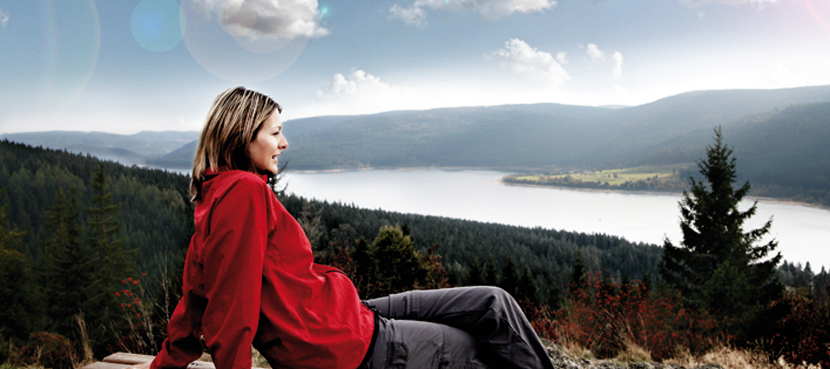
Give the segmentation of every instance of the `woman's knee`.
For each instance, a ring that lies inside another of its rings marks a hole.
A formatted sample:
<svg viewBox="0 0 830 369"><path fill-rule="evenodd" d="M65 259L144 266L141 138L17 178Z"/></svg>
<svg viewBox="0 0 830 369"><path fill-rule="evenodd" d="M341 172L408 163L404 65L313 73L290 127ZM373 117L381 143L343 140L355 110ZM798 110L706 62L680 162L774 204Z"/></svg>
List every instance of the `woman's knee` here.
<svg viewBox="0 0 830 369"><path fill-rule="evenodd" d="M495 286L476 286L470 288L474 289L476 294L482 298L494 304L511 304L515 302L511 294L505 290L499 287Z"/></svg>

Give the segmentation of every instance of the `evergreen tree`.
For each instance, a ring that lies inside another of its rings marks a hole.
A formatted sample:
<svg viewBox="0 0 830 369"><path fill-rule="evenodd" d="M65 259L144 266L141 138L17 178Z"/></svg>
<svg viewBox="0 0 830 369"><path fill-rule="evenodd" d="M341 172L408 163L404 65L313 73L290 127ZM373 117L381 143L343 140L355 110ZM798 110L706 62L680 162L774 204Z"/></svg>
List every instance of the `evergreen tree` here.
<svg viewBox="0 0 830 369"><path fill-rule="evenodd" d="M571 279L568 290L571 295L575 293L586 286L587 282L586 270L584 258L582 256L580 251L577 251L574 258L575 259L571 275Z"/></svg>
<svg viewBox="0 0 830 369"><path fill-rule="evenodd" d="M484 271L482 264L478 257L476 256L473 261L469 268L465 284L469 286L483 285L485 284Z"/></svg>
<svg viewBox="0 0 830 369"><path fill-rule="evenodd" d="M8 339L14 338L20 342L24 342L32 331L39 328L40 307L38 290L34 282L29 259L18 250L23 233L13 229L6 229L6 206L1 206L0 211L0 337ZM4 191L0 191L1 198Z"/></svg>
<svg viewBox="0 0 830 369"><path fill-rule="evenodd" d="M433 253L437 244L424 253L415 248L410 235L405 235L400 227L384 226L379 229L378 235L370 245L361 239L351 253L352 259L355 263L356 273L355 279L358 286L358 290L366 299L417 288L434 288L445 287L447 283L446 273L440 263L441 257Z"/></svg>
<svg viewBox="0 0 830 369"><path fill-rule="evenodd" d="M525 266L524 272L521 277L518 284L517 289L516 297L517 299L532 303L538 303L539 301L537 296L538 292L538 287L530 269L528 266Z"/></svg>
<svg viewBox="0 0 830 369"><path fill-rule="evenodd" d="M518 272L516 264L513 256L511 252L507 257L503 266L501 276L502 276L501 280L500 287L512 295L517 295L517 288L519 284L520 276Z"/></svg>
<svg viewBox="0 0 830 369"><path fill-rule="evenodd" d="M490 254L485 270L485 274L484 276L485 280L485 284L491 286L496 286L500 285L501 278L494 258L492 254Z"/></svg>
<svg viewBox="0 0 830 369"><path fill-rule="evenodd" d="M410 237L404 234L400 227L385 226L381 228L377 237L373 242L372 247L376 261L379 280L385 282L392 291L399 292L413 287L416 282L425 280L427 271L423 269L420 260L420 254L415 248Z"/></svg>
<svg viewBox="0 0 830 369"><path fill-rule="evenodd" d="M74 316L84 311L88 314L97 308L90 303L95 300L89 298L90 287L95 285L92 273L93 266L89 249L81 240L81 229L79 225L79 213L76 189L72 186L68 200L60 188L53 205L46 213L48 219L47 225L52 235L45 240L45 252L43 256L42 267L39 277L41 285L44 291L46 304L47 326L49 330L60 334L77 342L77 332Z"/></svg>
<svg viewBox="0 0 830 369"><path fill-rule="evenodd" d="M665 239L663 258L659 266L662 278L671 286L679 290L691 306L712 310L721 316L738 317L749 324L768 304L781 296L782 287L774 277L775 268L781 258L779 253L765 261L764 258L778 246L775 239L758 246L753 245L769 232L772 222L768 220L761 228L743 231L744 222L755 214L757 203L745 211L739 211L738 204L751 188L748 182L736 190L733 186L736 179L736 159L732 156L733 150L724 144L720 128L715 130L715 145L706 147L707 159L697 162L704 181L690 177L691 192L685 192L680 204L683 240L679 246L674 246L669 240Z"/></svg>
<svg viewBox="0 0 830 369"><path fill-rule="evenodd" d="M116 298L115 294L123 279L134 274L134 266L131 260L131 255L122 248L121 243L119 222L116 218L120 206L113 203L111 192L107 191L106 180L106 173L102 163L93 175L90 184L93 191L91 202L91 207L86 209L88 214L88 238L92 259L91 263L94 282L91 286L87 295L91 306L97 307L95 312L85 312L85 316L93 321L88 322L91 339L100 346L107 342L108 332L117 322L117 318L121 312L119 303Z"/></svg>
<svg viewBox="0 0 830 369"><path fill-rule="evenodd" d="M650 272L646 271L643 275L641 281L640 281L646 292L646 294L650 294L650 293L652 286L652 276Z"/></svg>

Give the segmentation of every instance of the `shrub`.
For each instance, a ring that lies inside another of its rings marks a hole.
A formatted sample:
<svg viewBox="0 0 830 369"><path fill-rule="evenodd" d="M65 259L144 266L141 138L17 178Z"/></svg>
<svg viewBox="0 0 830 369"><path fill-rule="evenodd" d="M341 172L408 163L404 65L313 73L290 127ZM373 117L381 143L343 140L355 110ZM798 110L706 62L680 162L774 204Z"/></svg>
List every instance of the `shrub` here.
<svg viewBox="0 0 830 369"><path fill-rule="evenodd" d="M780 356L790 364L798 365L803 363L812 364L818 364L825 368L830 368L830 320L810 294L802 292L786 293L783 298L773 303L773 307L783 307L787 312L785 316L777 320L775 324L775 332L770 341L770 346L768 350L774 357Z"/></svg>
<svg viewBox="0 0 830 369"><path fill-rule="evenodd" d="M651 293L644 284L637 281L624 284L616 283L596 272L587 276L587 281L583 286L571 289L564 307L554 311L544 306L528 309L532 324L539 334L564 344L575 343L587 348L600 358L611 358L619 355L631 344L647 350L656 361L674 356L678 347L684 347L696 353L705 351L720 343L729 343L733 338L721 330L734 323L734 319L719 320L706 312L696 312L682 307L680 296L675 293Z"/></svg>
<svg viewBox="0 0 830 369"><path fill-rule="evenodd" d="M56 369L73 369L76 358L74 352L74 346L70 340L56 333L42 332L32 333L28 342L25 346L21 348L21 359L25 364L34 365L40 365L47 368Z"/></svg>

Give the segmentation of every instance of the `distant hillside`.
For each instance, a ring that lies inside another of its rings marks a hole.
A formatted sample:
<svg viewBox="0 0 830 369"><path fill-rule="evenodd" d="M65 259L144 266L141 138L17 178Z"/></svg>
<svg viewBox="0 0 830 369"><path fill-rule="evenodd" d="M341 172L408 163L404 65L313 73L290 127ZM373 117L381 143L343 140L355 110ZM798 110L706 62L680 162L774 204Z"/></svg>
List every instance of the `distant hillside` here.
<svg viewBox="0 0 830 369"><path fill-rule="evenodd" d="M698 91L677 95L640 106L616 109L548 104L516 105L439 109L420 111L402 111L351 117L324 128L309 129L292 133L293 126L325 126L315 118L284 123L291 148L284 154L294 168L309 169L428 166L549 169L600 167L618 167L651 164L669 164L694 160L699 157L715 125L727 126L736 121L761 114L770 114L790 106L819 102L830 102L830 86L775 90L761 90ZM692 150L686 141L690 136L698 139Z"/></svg>
<svg viewBox="0 0 830 369"><path fill-rule="evenodd" d="M165 155L198 138L199 132L193 131L171 131L155 132L143 131L135 134L125 135L100 132L53 131L45 132L13 133L0 135L0 139L4 138L13 141L41 147L68 151L74 153L89 154L99 158L116 161L127 165L136 164L141 165L146 164L147 159Z"/></svg>
<svg viewBox="0 0 830 369"><path fill-rule="evenodd" d="M156 158L151 158L146 160L146 164L156 167L180 169L188 169L192 168L198 141L194 140L175 150L163 156Z"/></svg>
<svg viewBox="0 0 830 369"><path fill-rule="evenodd" d="M472 167L532 171L617 168L650 165L668 165L698 160L711 140L713 128L721 124L727 144L734 146L740 165L739 174L764 189L763 193L789 197L830 188L829 167L822 158L828 157L824 149L829 124L826 104L830 102L830 85L774 90L733 90L688 92L636 107L595 107L543 104L448 108L419 111L396 111L369 115L316 117L286 121L283 125L291 147L282 158L294 169L310 170L397 167ZM47 132L3 136L16 141L77 152L86 152L128 164L135 163L167 168L191 168L198 132L144 132L129 136L98 133ZM809 196L821 203L830 204L820 192Z"/></svg>

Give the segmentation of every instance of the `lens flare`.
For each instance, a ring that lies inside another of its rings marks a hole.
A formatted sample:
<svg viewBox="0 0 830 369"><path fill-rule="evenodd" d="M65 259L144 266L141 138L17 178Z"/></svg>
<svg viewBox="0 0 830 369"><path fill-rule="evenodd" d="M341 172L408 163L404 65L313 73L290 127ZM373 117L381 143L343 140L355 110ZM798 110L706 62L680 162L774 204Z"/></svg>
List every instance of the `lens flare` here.
<svg viewBox="0 0 830 369"><path fill-rule="evenodd" d="M829 7L826 1L820 3L824 7L820 9L816 9L816 7L812 0L804 0L805 5L813 17L820 26L827 31L830 32L830 5Z"/></svg>
<svg viewBox="0 0 830 369"><path fill-rule="evenodd" d="M27 55L19 55L22 59L33 55L40 59L40 67L38 71L36 93L40 103L55 109L59 109L72 103L85 89L97 64L100 48L100 22L96 6L92 0L82 1L55 1L43 0L38 3L39 11L38 21L42 23L40 44L32 44Z"/></svg>
<svg viewBox="0 0 830 369"><path fill-rule="evenodd" d="M154 52L163 52L172 49L182 41L182 30L186 23L183 13L177 3L171 0L142 0L134 9L130 22L133 38L141 47Z"/></svg>
<svg viewBox="0 0 830 369"><path fill-rule="evenodd" d="M236 83L252 83L264 81L275 77L290 67L301 55L309 38L299 36L292 39L260 36L256 31L259 19L255 10L249 2L240 0L223 2L217 7L206 7L204 2L199 0L182 0L181 8L188 23L183 39L190 54L205 70L219 78Z"/></svg>

